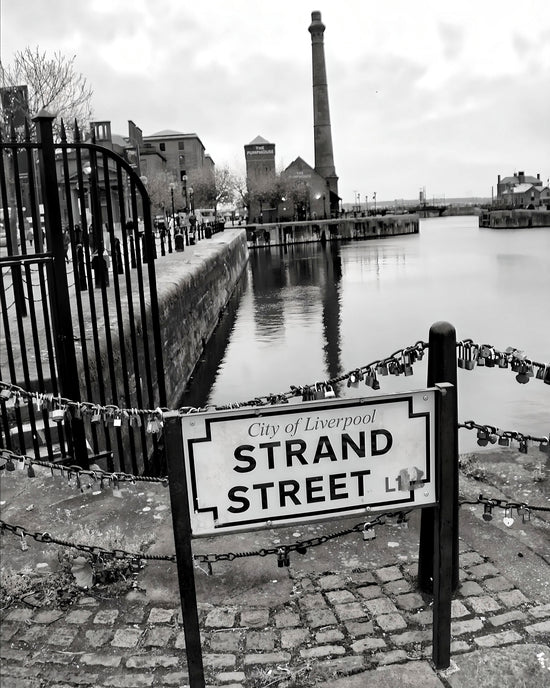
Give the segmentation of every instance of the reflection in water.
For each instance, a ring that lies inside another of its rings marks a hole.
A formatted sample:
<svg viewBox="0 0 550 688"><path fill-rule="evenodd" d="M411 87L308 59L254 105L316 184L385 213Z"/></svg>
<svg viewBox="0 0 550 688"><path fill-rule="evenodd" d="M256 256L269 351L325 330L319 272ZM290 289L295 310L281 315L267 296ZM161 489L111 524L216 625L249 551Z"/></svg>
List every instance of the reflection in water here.
<svg viewBox="0 0 550 688"><path fill-rule="evenodd" d="M454 324L459 339L470 338L503 349L509 346L520 348L537 361L550 362L550 323L547 303L550 292L550 228L515 230L479 230L476 217L451 217L421 221L420 234L378 240L320 245L305 244L251 251L247 282L233 301L234 317L224 346L217 345L219 354L200 391L191 405L220 404L250 399L255 396L288 391L290 385L303 385L329 379L421 340L427 340L431 324L442 319ZM535 379L529 385L518 385L509 370L479 368L472 372L459 370L459 418L536 435L546 435L550 429L550 387ZM415 377L385 377L379 393L401 392L426 386L426 359L414 367ZM460 431L461 452L478 449L474 432ZM372 395L370 388L349 389L343 382L338 393L345 396Z"/></svg>

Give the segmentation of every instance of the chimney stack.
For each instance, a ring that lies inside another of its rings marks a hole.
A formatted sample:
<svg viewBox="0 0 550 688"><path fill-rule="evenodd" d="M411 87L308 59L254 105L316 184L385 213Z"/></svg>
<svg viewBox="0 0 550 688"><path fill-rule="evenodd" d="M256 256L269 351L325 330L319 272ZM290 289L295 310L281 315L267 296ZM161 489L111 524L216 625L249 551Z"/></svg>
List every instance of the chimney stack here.
<svg viewBox="0 0 550 688"><path fill-rule="evenodd" d="M324 50L324 36L325 26L321 20L321 12L314 10L311 14L312 21L308 29L311 35L312 49L313 102L314 128L315 171L325 179L329 191L331 216L338 213L338 178L335 171L333 152L329 107L328 90Z"/></svg>

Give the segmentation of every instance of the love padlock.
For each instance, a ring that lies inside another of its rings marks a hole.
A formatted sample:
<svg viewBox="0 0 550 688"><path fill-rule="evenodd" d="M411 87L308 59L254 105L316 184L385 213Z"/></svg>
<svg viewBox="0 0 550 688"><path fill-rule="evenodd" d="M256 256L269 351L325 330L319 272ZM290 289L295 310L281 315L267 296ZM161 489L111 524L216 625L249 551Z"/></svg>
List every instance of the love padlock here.
<svg viewBox="0 0 550 688"><path fill-rule="evenodd" d="M510 508L505 508L505 515L503 519L503 522L505 526L510 527L514 524L514 520L512 516L512 509Z"/></svg>

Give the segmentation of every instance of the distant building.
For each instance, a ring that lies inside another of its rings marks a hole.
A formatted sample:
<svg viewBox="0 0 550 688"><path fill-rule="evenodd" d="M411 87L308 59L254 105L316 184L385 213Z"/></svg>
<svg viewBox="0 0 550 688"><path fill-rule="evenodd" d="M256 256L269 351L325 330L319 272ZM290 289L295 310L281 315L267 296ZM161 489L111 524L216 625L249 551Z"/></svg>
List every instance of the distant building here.
<svg viewBox="0 0 550 688"><path fill-rule="evenodd" d="M267 222L276 221L276 199L274 203L276 187L275 145L259 135L248 144L244 146L246 169L246 177L249 202L248 207L248 215L254 222Z"/></svg>
<svg viewBox="0 0 550 688"><path fill-rule="evenodd" d="M550 201L550 191L548 187L544 187L543 182L540 177L540 172L536 177L525 175L525 171L520 171L510 176L502 178L498 174L497 188L496 205L511 208L535 208L548 205Z"/></svg>
<svg viewBox="0 0 550 688"><path fill-rule="evenodd" d="M142 163L142 172L145 176L153 174L154 169L150 169L150 165L157 165L158 161L152 154L161 157L165 160L165 168L176 180L181 182L183 196L187 199L188 189L188 177L196 173L213 173L214 167L214 161L205 151L204 145L196 133L187 133L171 130L163 130L143 138L143 147L139 149Z"/></svg>
<svg viewBox="0 0 550 688"><path fill-rule="evenodd" d="M279 211L281 219L292 220L321 219L330 217L330 191L327 185L325 178L301 158L297 157L281 174L285 191L285 195L281 200Z"/></svg>

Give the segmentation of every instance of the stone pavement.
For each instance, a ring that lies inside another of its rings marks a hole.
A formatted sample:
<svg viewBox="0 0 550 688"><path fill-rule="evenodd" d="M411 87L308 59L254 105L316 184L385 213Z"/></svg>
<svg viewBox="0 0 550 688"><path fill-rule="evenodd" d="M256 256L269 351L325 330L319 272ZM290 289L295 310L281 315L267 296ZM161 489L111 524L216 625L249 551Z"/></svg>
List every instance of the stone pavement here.
<svg viewBox="0 0 550 688"><path fill-rule="evenodd" d="M418 543L419 512L413 513L407 528L391 525L379 527L375 541L364 542L358 533L337 538L308 551L306 555L292 554L289 568L278 568L275 556L216 562L211 577L198 565L195 573L207 686L225 688L301 687L330 685L334 688L397 686L401 688L491 688L542 688L550 685L550 582L548 562L548 523L539 519L507 529L497 517L489 524L481 518L482 506L461 507L460 584L452 603L452 664L448 671L437 672L431 663L432 627L431 597L418 593L415 580ZM138 574L136 588L118 597L92 587L65 609L16 603L1 611L1 688L75 687L127 688L143 686L188 686L188 675L175 563L154 560ZM160 484L128 486L122 490L81 494L44 470L31 481L19 472L1 473L2 520L44 533L44 522L52 535L73 539L76 520L103 533L114 523L148 540L150 553L174 552L168 493ZM242 551L342 530L348 526L342 521L321 525L195 540L194 551ZM28 551L22 551L17 538L8 532L2 537L3 563L22 571L38 566L53 570L56 546L30 541ZM479 485L462 480L462 489L479 491Z"/></svg>
<svg viewBox="0 0 550 688"><path fill-rule="evenodd" d="M419 676L409 685L446 686L484 685L463 674L468 656L477 650L482 663L489 649L515 645L527 653L523 661L531 673L526 686L544 688L550 679L550 604L529 599L485 557L463 544L461 556L461 587L452 604L452 655L459 672L438 674L430 667L432 613L429 599L416 592L414 583L415 565L397 564L371 570L297 576L288 570L293 585L292 594L275 606L255 605L253 598L243 605L200 604L203 656L209 686L232 688L269 685L276 677L296 676L298 685L307 685L310 675L335 686L371 686L377 675L364 671L391 666L392 674L379 673L377 680L404 679L413 671ZM6 609L2 624L2 688L37 688L43 686L98 686L128 688L135 686L185 686L187 679L185 644L179 607L149 601L143 592L130 592L122 599L99 599L94 596L83 596L67 612L56 608L36 609L20 606ZM358 674L363 677L335 680L335 676ZM499 686L520 685L506 683L503 674L499 675Z"/></svg>

